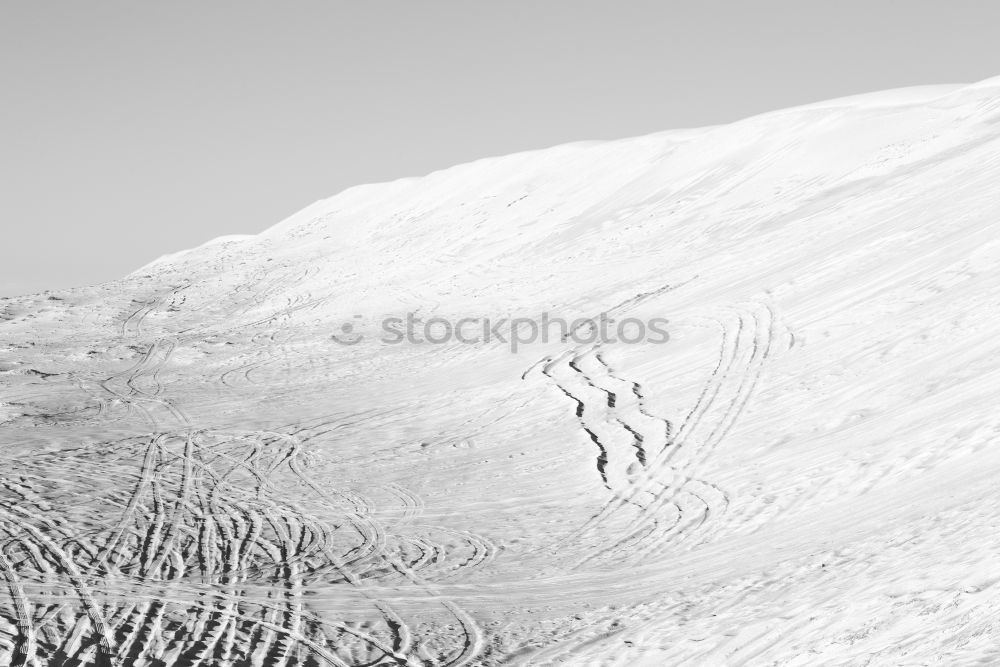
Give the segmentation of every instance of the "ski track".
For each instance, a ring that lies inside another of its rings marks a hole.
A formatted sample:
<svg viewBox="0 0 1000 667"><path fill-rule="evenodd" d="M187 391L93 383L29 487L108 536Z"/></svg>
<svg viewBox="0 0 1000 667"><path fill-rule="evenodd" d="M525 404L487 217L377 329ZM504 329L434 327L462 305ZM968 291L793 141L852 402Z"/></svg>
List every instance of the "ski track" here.
<svg viewBox="0 0 1000 667"><path fill-rule="evenodd" d="M695 403L676 428L672 420L650 414L645 406L642 386L618 376L605 360L598 345L576 348L534 366L570 400L581 428L596 448L596 468L609 498L595 515L550 548L557 548L607 532L602 527L623 512L630 514L619 539L609 544L598 544L574 565L578 568L599 559L611 558L617 561L649 558L679 541L689 540L704 527L724 515L729 504L728 494L716 485L697 476L751 399L776 334L773 309L765 304L756 304L710 321L721 330L719 359ZM705 418L714 409L713 418Z"/></svg>
<svg viewBox="0 0 1000 667"><path fill-rule="evenodd" d="M303 459L302 440L323 435L322 426L291 432L221 432L194 428L189 417L168 397L161 377L178 345L194 336L154 336L131 366L100 381L100 388L154 430L146 437L79 451L59 460L50 457L21 461L0 482L19 502L0 496L0 529L9 539L0 555L0 573L7 584L17 635L11 651L13 665L249 665L263 667L309 664L472 665L483 647L482 630L468 613L436 592L432 582L487 563L497 553L493 543L472 533L426 524L414 525L424 501L400 485L389 485L403 508L399 527L420 535L388 534L368 501L354 493L323 488L311 479ZM75 534L52 513L53 502L26 480L63 479L68 473L73 484L86 486L87 470L98 481L101 462L125 462L130 451L139 463L132 471L119 470L120 480L133 484L129 493L112 492L107 507L121 512L84 536ZM459 630L454 639L415 631L390 603L365 592L370 582L397 576L424 591ZM310 610L303 595L308 582L333 576L369 600L367 631ZM150 338L151 318L187 287L181 286L142 302L121 321L120 336L139 341ZM291 299L284 310L245 326L268 324L321 302L300 297ZM290 481L305 494L298 499L278 491L278 476ZM425 550L415 561L400 556L407 544ZM303 507L317 502L328 510L323 521ZM254 592L281 581L279 597ZM48 608L42 622L35 622L33 608ZM14 544L26 557L9 559ZM446 548L434 538L466 546ZM95 419L106 418L105 400Z"/></svg>
<svg viewBox="0 0 1000 667"><path fill-rule="evenodd" d="M0 505L2 523L28 558L0 560L12 603L18 635L11 654L18 664L135 665L295 665L304 658L332 665L380 664L469 666L477 664L490 642L484 630L465 609L443 596L438 587L491 565L501 550L489 537L421 521L425 506L420 496L397 482L384 487L393 504L382 508L358 493L320 484L308 474L305 445L350 426L351 420L338 419L290 425L287 431L230 432L199 429L169 396L163 377L176 350L192 335L151 334L151 320L184 286L142 303L121 324L121 335L147 343L132 365L102 380L100 388L153 429L149 436L77 451L60 460L44 458L17 464L18 483L8 475L2 485L24 501L14 513ZM524 379L537 372L572 402L577 423L594 449L596 476L609 498L594 516L558 543L586 545L571 567L587 568L599 561L627 562L659 557L725 514L727 493L696 476L749 400L771 346L773 310L759 304L711 321L721 329L719 360L691 410L679 422L651 413L646 404L646 389L611 367L599 345L583 346L541 360L525 371ZM80 475L117 449L111 460L139 462L121 478L132 490L107 497L119 513L85 535L76 535L50 513L44 492L25 480L55 478L74 468L73 484L86 484ZM368 600L366 631L311 610L303 594L313 580L336 581ZM392 582L422 592L437 617L451 619L435 631L373 592ZM577 640L589 642L603 618L527 654L530 665L572 660ZM482 434L539 399L513 396L458 425ZM626 299L611 310L620 314L677 288L668 285ZM232 387L234 378L268 361L258 360L222 373L221 384ZM247 325L280 319L312 301L290 301L287 313ZM50 609L43 622L35 622L32 608ZM617 521L615 531L602 531L603 524ZM76 592L65 598L66 585Z"/></svg>

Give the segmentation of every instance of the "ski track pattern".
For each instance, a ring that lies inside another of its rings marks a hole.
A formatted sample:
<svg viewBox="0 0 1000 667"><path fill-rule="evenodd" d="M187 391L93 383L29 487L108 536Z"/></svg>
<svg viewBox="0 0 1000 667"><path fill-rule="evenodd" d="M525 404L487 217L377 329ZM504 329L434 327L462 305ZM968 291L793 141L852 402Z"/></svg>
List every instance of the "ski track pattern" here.
<svg viewBox="0 0 1000 667"><path fill-rule="evenodd" d="M387 665L464 667L473 664L484 647L484 632L470 614L435 591L435 583L490 562L498 550L485 536L417 522L424 501L398 484L387 489L399 501L402 518L391 534L376 516L372 503L358 494L325 488L311 477L304 443L336 425L324 423L287 432L237 432L196 429L182 409L167 397L161 375L176 348L193 335L150 335L149 318L184 292L181 286L143 302L123 319L119 334L144 350L131 366L100 381L104 397L96 418L111 418L114 406L149 426L151 435L10 461L0 478L0 577L5 585L0 600L0 648L7 644L12 665L185 666ZM421 627L366 590L372 583L401 580L429 597L427 618L439 619ZM345 587L360 600L353 618L337 618L310 608L304 592L314 585ZM87 497L104 511L81 531L68 498ZM312 304L304 299L289 301L287 313Z"/></svg>
<svg viewBox="0 0 1000 667"><path fill-rule="evenodd" d="M490 561L497 549L488 539L470 533L418 523L420 499L400 486L392 489L405 499L399 512L409 531L389 536L362 498L325 492L308 473L300 443L288 434L214 432L191 430L79 450L67 455L17 460L5 476L0 501L0 576L6 584L8 601L0 609L16 630L14 664L105 665L293 665L306 655L316 664L469 665L483 646L483 631L469 614L437 593L435 582ZM459 635L440 637L442 629L421 633L389 604L365 593L368 584L399 580L416 587L437 601L437 614L450 617ZM367 601L359 610L367 618L361 627L310 610L303 592L319 584L345 586ZM102 500L108 516L95 517L96 528L80 534L63 514L47 480L58 480L60 488ZM100 471L112 452L137 463L127 476L118 466L116 474L130 485L128 492L105 491ZM49 610L42 630L38 623L39 610ZM326 509L322 520L308 506Z"/></svg>
<svg viewBox="0 0 1000 667"><path fill-rule="evenodd" d="M684 541L703 541L712 528L711 522L724 515L731 501L725 490L700 477L713 452L732 429L754 393L768 358L782 345L774 339L784 335L770 305L759 302L706 321L706 325L718 328L720 341L717 361L691 409L677 422L651 414L644 405L644 387L622 377L606 362L600 346L584 346L544 360L537 368L572 402L579 425L595 448L595 467L608 499L591 518L554 546L559 547L579 542L595 545L574 567L608 559L618 562L637 562L660 555ZM613 523L617 538L608 543L606 526Z"/></svg>
<svg viewBox="0 0 1000 667"><path fill-rule="evenodd" d="M672 551L709 540L732 500L724 489L700 477L712 454L735 425L753 396L768 360L788 343L789 334L780 324L768 303L752 303L704 320L702 324L718 331L718 356L693 405L676 421L650 413L644 402L646 388L625 378L608 363L600 346L583 346L543 360L524 373L539 372L573 403L575 416L596 451L597 477L608 498L591 518L549 547L550 551L584 552L571 566L575 569L639 564L668 556ZM622 618L630 618L629 627L643 627L640 612L616 610L594 616L545 641L533 641L501 662L515 666L577 664L594 644L607 644L625 629Z"/></svg>

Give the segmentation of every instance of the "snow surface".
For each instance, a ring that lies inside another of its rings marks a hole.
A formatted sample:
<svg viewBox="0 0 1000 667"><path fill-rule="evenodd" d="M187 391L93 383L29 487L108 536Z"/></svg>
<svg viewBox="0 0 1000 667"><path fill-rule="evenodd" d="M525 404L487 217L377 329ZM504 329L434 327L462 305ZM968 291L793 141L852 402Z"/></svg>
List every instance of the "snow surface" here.
<svg viewBox="0 0 1000 667"><path fill-rule="evenodd" d="M0 300L0 664L243 665L963 665L1000 663L1000 414L996 413L1000 364L1000 78L971 86L869 95L756 116L731 125L564 146L474 162L417 178L357 187L315 204L256 237L223 240L162 258L113 284ZM461 317L667 318L669 342L591 345L556 339L511 348L507 343L386 344L380 340L383 317Z"/></svg>

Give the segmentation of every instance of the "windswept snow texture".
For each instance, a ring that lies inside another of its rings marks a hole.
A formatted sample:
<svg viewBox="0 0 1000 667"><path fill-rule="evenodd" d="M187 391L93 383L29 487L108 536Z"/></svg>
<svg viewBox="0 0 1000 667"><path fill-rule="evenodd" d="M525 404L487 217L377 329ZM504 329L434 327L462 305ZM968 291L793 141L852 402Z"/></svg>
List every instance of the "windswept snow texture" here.
<svg viewBox="0 0 1000 667"><path fill-rule="evenodd" d="M161 259L114 284L0 301L0 664L192 666L389 665L975 665L1000 663L1000 79L926 94L867 96L761 115L732 125L573 145L475 162L418 178L355 188L312 206L257 237L229 238ZM382 317L596 317L668 318L666 344L585 343L556 339L511 350L506 343L388 344L380 341Z"/></svg>

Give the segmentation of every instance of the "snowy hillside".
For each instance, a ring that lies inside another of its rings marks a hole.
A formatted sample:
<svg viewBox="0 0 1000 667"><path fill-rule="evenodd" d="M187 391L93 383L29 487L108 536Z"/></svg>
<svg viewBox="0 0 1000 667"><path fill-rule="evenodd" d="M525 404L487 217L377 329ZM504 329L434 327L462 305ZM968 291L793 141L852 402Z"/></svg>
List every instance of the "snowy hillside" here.
<svg viewBox="0 0 1000 667"><path fill-rule="evenodd" d="M490 158L416 178L354 188L315 204L258 236L226 238L158 260L115 283L0 301L0 664L35 665L816 665L989 664L1000 661L1000 413L1000 78L969 86L891 91L774 112L727 125ZM568 323L545 341L528 335L543 317ZM619 340L600 340L595 329L604 313ZM397 340L409 316L422 342ZM666 335L649 340L654 318Z"/></svg>

